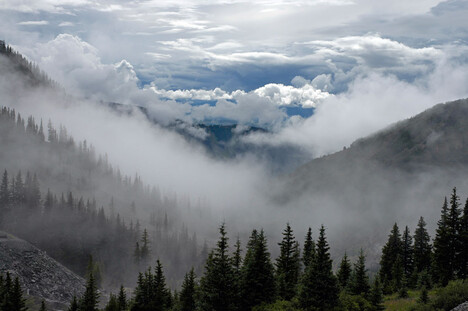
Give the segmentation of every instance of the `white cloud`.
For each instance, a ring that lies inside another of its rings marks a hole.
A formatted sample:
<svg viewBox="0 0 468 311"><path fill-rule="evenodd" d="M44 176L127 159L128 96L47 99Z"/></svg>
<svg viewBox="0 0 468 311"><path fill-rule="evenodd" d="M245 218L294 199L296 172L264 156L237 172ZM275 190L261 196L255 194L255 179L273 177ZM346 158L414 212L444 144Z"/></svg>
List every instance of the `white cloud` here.
<svg viewBox="0 0 468 311"><path fill-rule="evenodd" d="M48 25L49 23L49 22L45 20L42 20L38 21L25 21L17 23L18 25L27 26L37 26Z"/></svg>

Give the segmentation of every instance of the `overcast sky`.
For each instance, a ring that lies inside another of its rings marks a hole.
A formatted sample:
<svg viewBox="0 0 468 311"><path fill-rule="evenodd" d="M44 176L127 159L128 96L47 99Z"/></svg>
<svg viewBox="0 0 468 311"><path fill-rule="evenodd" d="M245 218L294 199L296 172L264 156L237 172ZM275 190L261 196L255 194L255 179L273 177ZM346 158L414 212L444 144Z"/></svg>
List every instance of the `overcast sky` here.
<svg viewBox="0 0 468 311"><path fill-rule="evenodd" d="M93 0L1 0L0 5L0 36L36 63L75 96L145 106L163 123L179 119L190 121L228 119L241 124L253 124L277 129L283 140L315 145L338 137L332 145L314 147L324 153L332 151L360 136L421 111L439 102L468 96L468 75L465 70L468 64L468 0L434 0L391 1L359 0L286 0L254 1L222 0L149 0L145 1ZM293 116L283 108L292 106L307 109L315 107L315 114L309 118ZM254 141L272 144L272 137L254 137Z"/></svg>

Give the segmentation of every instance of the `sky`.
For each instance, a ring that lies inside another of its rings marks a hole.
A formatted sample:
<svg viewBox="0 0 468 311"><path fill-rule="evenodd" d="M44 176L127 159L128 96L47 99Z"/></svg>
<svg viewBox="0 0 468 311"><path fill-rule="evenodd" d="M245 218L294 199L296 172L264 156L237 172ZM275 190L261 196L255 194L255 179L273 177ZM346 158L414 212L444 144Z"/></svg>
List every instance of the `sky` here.
<svg viewBox="0 0 468 311"><path fill-rule="evenodd" d="M140 1L98 0L2 0L0 4L0 37L37 64L72 95L98 101L145 106L158 122L166 125L179 119L189 123L224 120L241 125L257 125L271 131L246 138L252 143L273 145L288 142L307 148L317 156L336 151L357 139L401 119L409 117L438 103L468 96L468 22L468 0L452 0L377 1L369 0L292 0L250 1L230 0L174 1L154 0Z"/></svg>

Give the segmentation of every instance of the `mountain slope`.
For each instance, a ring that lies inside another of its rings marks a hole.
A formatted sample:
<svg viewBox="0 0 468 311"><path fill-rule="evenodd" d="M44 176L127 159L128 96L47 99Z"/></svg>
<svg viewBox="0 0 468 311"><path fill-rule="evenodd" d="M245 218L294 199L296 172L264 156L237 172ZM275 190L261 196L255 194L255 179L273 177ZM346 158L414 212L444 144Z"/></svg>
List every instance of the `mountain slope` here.
<svg viewBox="0 0 468 311"><path fill-rule="evenodd" d="M85 283L84 279L75 274L50 257L44 252L38 249L27 242L4 232L0 232L0 273L10 272L14 277L18 277L23 287L23 290L29 295L35 297L39 297L46 300L50 303L62 304L64 306L68 305L74 295L80 296L84 291L85 287Z"/></svg>

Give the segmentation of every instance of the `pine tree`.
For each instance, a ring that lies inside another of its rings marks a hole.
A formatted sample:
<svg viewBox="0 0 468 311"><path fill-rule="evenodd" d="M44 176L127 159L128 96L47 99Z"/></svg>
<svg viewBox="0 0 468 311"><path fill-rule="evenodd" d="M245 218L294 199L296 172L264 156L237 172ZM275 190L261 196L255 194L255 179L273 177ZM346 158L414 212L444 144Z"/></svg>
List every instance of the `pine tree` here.
<svg viewBox="0 0 468 311"><path fill-rule="evenodd" d="M223 223L219 229L220 237L217 243L217 246L209 255L205 265L205 272L200 282L200 299L201 309L205 310L226 311L235 310L236 306L236 301L234 301L235 293L235 284L234 271L231 258L228 254L228 238L225 230L225 226Z"/></svg>
<svg viewBox="0 0 468 311"><path fill-rule="evenodd" d="M76 296L73 296L73 298L68 309L68 311L78 311L79 309L78 301L77 300Z"/></svg>
<svg viewBox="0 0 468 311"><path fill-rule="evenodd" d="M429 301L428 291L426 287L424 285L421 290L420 296L418 300L419 303L423 304L427 304Z"/></svg>
<svg viewBox="0 0 468 311"><path fill-rule="evenodd" d="M301 282L301 285L299 293L299 303L302 308L307 311L312 310L331 310L337 305L339 288L335 277L332 272L332 261L330 258L328 242L326 240L324 227L322 224L320 231L319 239L318 239L315 259L311 265L306 270Z"/></svg>
<svg viewBox="0 0 468 311"><path fill-rule="evenodd" d="M122 311L127 310L127 306L128 306L126 294L123 285L121 285L120 288L119 293L117 298L118 300L119 311Z"/></svg>
<svg viewBox="0 0 468 311"><path fill-rule="evenodd" d="M2 177L2 181L0 187L0 210L3 209L8 208L10 201L10 193L8 185L8 175L7 170L5 170Z"/></svg>
<svg viewBox="0 0 468 311"><path fill-rule="evenodd" d="M417 227L414 234L413 262L415 271L418 273L422 272L424 270L429 270L431 261L431 252L430 237L426 229L426 224L423 217L420 217Z"/></svg>
<svg viewBox="0 0 468 311"><path fill-rule="evenodd" d="M461 252L461 242L459 234L460 230L461 220L460 216L461 214L459 198L456 192L456 187L454 187L452 193L450 201L450 206L447 217L447 221L449 246L449 256L451 265L450 270L450 280L455 278L459 268L458 261L459 255Z"/></svg>
<svg viewBox="0 0 468 311"><path fill-rule="evenodd" d="M164 311L171 308L172 304L172 297L170 292L166 285L165 278L163 271L161 261L157 260L156 266L154 269L155 272L153 276L150 269L148 270L145 281L146 285L146 289L149 293L148 301L146 305L144 306L144 310Z"/></svg>
<svg viewBox="0 0 468 311"><path fill-rule="evenodd" d="M304 244L302 261L305 269L310 265L314 258L315 254L315 243L313 239L312 238L312 231L310 227L309 227L306 235Z"/></svg>
<svg viewBox="0 0 468 311"><path fill-rule="evenodd" d="M272 302L275 300L276 292L274 274L274 268L270 258L270 253L268 252L267 241L263 231L258 232L253 230L248 244L242 272L241 290L242 304L241 310L249 310L253 307L262 304L267 304Z"/></svg>
<svg viewBox="0 0 468 311"><path fill-rule="evenodd" d="M441 213L441 218L438 222L438 227L436 230L436 234L433 245L434 249L434 267L433 271L435 280L445 286L452 277L453 268L449 266L453 264L451 256L450 243L450 234L448 226L448 207L447 198L445 198Z"/></svg>
<svg viewBox="0 0 468 311"><path fill-rule="evenodd" d="M394 277L393 270L397 257L399 257L402 252L401 237L399 231L398 225L395 223L392 229L387 242L382 250L382 254L380 262L380 278L383 282L384 292L387 292L391 286L393 282Z"/></svg>
<svg viewBox="0 0 468 311"><path fill-rule="evenodd" d="M383 291L379 276L376 276L374 280L373 286L372 286L369 297L369 301L372 305L376 311L380 311L386 309L383 305Z"/></svg>
<svg viewBox="0 0 468 311"><path fill-rule="evenodd" d="M149 258L150 252L149 244L150 242L149 241L147 229L144 229L141 240L140 259L143 263L146 263Z"/></svg>
<svg viewBox="0 0 468 311"><path fill-rule="evenodd" d="M367 275L367 270L365 266L365 257L364 252L361 248L360 254L356 263L355 263L352 275L352 280L351 293L355 295L364 295L365 298L368 294L370 289L368 276Z"/></svg>
<svg viewBox="0 0 468 311"><path fill-rule="evenodd" d="M458 276L460 279L464 279L468 278L468 199L467 199L463 210L463 214L460 221L460 231L459 235L460 241L460 252L458 258L458 265L459 267Z"/></svg>
<svg viewBox="0 0 468 311"><path fill-rule="evenodd" d="M195 276L194 269L192 268L189 273L186 274L183 282L182 287L179 298L180 304L180 311L195 311L196 306L195 295Z"/></svg>
<svg viewBox="0 0 468 311"><path fill-rule="evenodd" d="M119 306L117 298L114 294L111 293L108 301L105 307L104 311L119 311Z"/></svg>
<svg viewBox="0 0 468 311"><path fill-rule="evenodd" d="M296 287L298 283L300 268L300 256L299 245L294 236L293 231L288 223L283 233L283 240L278 244L280 247L280 254L276 261L276 272L278 288L278 294L281 299L286 300L290 300L296 295Z"/></svg>
<svg viewBox="0 0 468 311"><path fill-rule="evenodd" d="M99 294L98 291L93 274L91 274L93 273L89 274L88 279L86 286L85 292L81 299L80 300L79 307L79 311L98 311Z"/></svg>
<svg viewBox="0 0 468 311"><path fill-rule="evenodd" d="M408 226L406 226L402 238L402 255L401 253L403 270L406 280L410 280L413 270L413 250L412 239Z"/></svg>
<svg viewBox="0 0 468 311"><path fill-rule="evenodd" d="M338 269L337 275L338 283L340 287L342 290L346 289L349 283L351 277L352 269L351 264L346 253L345 251L345 253L340 264L339 271Z"/></svg>
<svg viewBox="0 0 468 311"><path fill-rule="evenodd" d="M23 297L23 295L20 283L18 277L16 277L11 290L11 293L8 298L10 307L10 309L5 309L5 308L2 310L9 311L26 311L27 309L25 304L25 300Z"/></svg>

